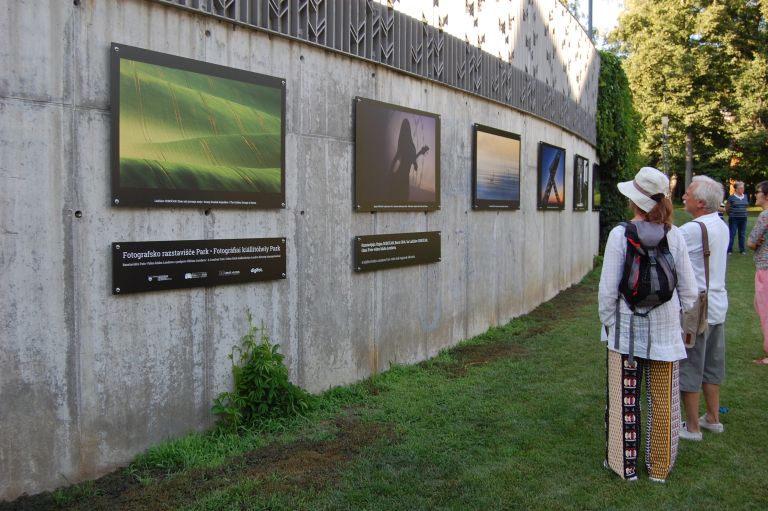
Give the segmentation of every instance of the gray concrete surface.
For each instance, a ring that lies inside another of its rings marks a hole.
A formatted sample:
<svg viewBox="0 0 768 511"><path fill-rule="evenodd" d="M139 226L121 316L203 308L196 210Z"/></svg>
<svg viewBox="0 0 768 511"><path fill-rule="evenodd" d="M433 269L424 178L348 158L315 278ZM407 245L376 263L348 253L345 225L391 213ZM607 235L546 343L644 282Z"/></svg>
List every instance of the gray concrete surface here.
<svg viewBox="0 0 768 511"><path fill-rule="evenodd" d="M576 152L595 161L595 148L559 127L484 100L348 57L231 25L146 0L83 0L79 6L60 0L0 0L0 401L0 501L105 474L155 443L212 425L211 400L232 383L228 352L246 331L246 310L265 325L273 340L280 343L293 381L314 392L365 378L396 363L413 363L526 312L578 281L589 271L598 247L598 213L571 211L573 156ZM109 202L109 45L112 41L281 77L287 79L286 210L272 211L169 209L113 209ZM353 99L356 95L440 114L442 126L441 210L429 213L353 213ZM289 278L274 282L118 296L111 295L111 241L176 240L286 236ZM472 122L522 134L522 200L519 212L473 212L471 206ZM352 272L352 236L430 230L442 231L441 263L361 274ZM538 141L566 147L566 211L536 211L536 170Z"/></svg>

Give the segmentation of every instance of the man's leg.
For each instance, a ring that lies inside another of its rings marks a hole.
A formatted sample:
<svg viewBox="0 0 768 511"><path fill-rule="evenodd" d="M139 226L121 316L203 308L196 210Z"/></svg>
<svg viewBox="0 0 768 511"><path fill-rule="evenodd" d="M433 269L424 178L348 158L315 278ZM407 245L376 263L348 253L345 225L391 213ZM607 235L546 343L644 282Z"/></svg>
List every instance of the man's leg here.
<svg viewBox="0 0 768 511"><path fill-rule="evenodd" d="M686 359L681 360L679 365L681 398L686 416L686 429L690 432L695 433L700 431L698 422L699 412L699 397L702 386L705 358L707 343L707 332L697 336L694 346L686 350Z"/></svg>
<svg viewBox="0 0 768 511"><path fill-rule="evenodd" d="M719 424L720 392L720 387L724 380L725 374L725 340L724 323L716 325L710 325L707 335L705 358L703 370L703 375L702 388L706 404L707 411L705 419L709 424Z"/></svg>
<svg viewBox="0 0 768 511"><path fill-rule="evenodd" d="M686 429L690 432L699 432L700 430L698 421L699 413L699 392L688 392L682 391L681 395L684 407L686 419Z"/></svg>
<svg viewBox="0 0 768 511"><path fill-rule="evenodd" d="M720 385L716 384L703 383L702 385L707 411L705 420L711 424L717 424L720 422L719 417L719 403ZM689 430L691 430L690 426L691 422L696 422L696 430L699 430L698 420L694 419L695 415L687 415L689 418ZM686 414L688 414L688 409L686 405ZM698 410L694 413L698 413Z"/></svg>

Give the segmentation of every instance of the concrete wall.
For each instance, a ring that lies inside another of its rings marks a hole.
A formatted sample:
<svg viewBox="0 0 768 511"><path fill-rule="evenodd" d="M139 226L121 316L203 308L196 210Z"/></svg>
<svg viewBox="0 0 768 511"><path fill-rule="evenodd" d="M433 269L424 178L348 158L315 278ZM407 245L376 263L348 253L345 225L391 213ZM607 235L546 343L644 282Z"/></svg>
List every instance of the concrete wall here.
<svg viewBox="0 0 768 511"><path fill-rule="evenodd" d="M312 391L359 380L394 363L413 363L528 311L583 278L598 247L596 212L571 212L573 156L576 152L595 161L595 148L558 127L491 102L318 48L244 29L147 0L82 0L78 7L70 1L13 0L0 9L0 389L0 500L97 476L128 462L135 454L164 439L211 426L211 400L231 384L228 353L245 331L247 309L281 346L294 381ZM112 41L276 76L287 79L286 209L271 211L223 210L112 208L109 202L109 45ZM441 114L442 125L442 209L429 213L353 213L353 99L356 95ZM276 282L117 296L111 295L111 241L178 240L286 236L289 278ZM522 200L519 212L474 212L471 208L471 123L493 126L522 135ZM442 230L441 263L361 274L352 272L351 238L357 235ZM564 212L537 212L535 203L537 147L539 140L567 148L566 205Z"/></svg>

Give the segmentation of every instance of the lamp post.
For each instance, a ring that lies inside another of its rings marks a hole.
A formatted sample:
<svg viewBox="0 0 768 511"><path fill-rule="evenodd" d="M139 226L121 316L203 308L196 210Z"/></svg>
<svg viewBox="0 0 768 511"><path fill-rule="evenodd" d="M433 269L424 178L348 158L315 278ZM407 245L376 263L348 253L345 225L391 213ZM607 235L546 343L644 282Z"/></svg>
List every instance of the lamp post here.
<svg viewBox="0 0 768 511"><path fill-rule="evenodd" d="M664 173L668 178L669 174L668 147L668 133L669 117L665 115L661 117L663 130L662 153L663 165Z"/></svg>

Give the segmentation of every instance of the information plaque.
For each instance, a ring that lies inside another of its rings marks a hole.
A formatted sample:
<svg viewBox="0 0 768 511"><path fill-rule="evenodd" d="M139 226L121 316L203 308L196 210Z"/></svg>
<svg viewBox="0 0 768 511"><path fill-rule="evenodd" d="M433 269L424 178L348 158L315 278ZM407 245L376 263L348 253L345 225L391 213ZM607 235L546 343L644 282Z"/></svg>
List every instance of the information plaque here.
<svg viewBox="0 0 768 511"><path fill-rule="evenodd" d="M121 294L206 286L210 286L282 279L286 277L285 238L252 238L246 239L194 240L145 242L112 242L113 273L112 286L113 294Z"/></svg>
<svg viewBox="0 0 768 511"><path fill-rule="evenodd" d="M360 272L371 271L399 267L432 263L440 261L441 255L441 235L439 230L429 232L403 233L365 236L358 236L354 238L355 271Z"/></svg>

